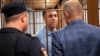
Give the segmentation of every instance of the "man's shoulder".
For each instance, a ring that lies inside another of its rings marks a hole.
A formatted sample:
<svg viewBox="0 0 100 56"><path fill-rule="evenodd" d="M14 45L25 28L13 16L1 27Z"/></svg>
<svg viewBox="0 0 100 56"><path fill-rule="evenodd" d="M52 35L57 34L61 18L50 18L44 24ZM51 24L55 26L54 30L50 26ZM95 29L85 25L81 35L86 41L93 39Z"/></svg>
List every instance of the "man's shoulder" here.
<svg viewBox="0 0 100 56"><path fill-rule="evenodd" d="M37 31L37 34L43 32L45 32L46 29L44 28L40 29L42 30Z"/></svg>
<svg viewBox="0 0 100 56"><path fill-rule="evenodd" d="M18 39L17 43L19 44L17 45L21 47L22 45L23 47L26 46L27 47L31 44L37 44L35 43L39 41L37 37L32 37L22 34L24 35L21 35Z"/></svg>
<svg viewBox="0 0 100 56"><path fill-rule="evenodd" d="M33 52L33 54L36 54L35 50L36 48L36 50L40 48L41 46L41 45L38 39L35 37L32 38L32 37L25 35L21 35L23 36L20 36L17 42L17 48L16 46L17 50L17 51L20 55L20 52L26 52L30 51ZM34 53L34 52L35 52L35 53Z"/></svg>
<svg viewBox="0 0 100 56"><path fill-rule="evenodd" d="M61 35L65 33L66 31L66 27L64 27L52 33L54 34Z"/></svg>
<svg viewBox="0 0 100 56"><path fill-rule="evenodd" d="M31 34L22 34L20 35L20 39L22 39L28 41L38 39L36 36L32 36Z"/></svg>
<svg viewBox="0 0 100 56"><path fill-rule="evenodd" d="M44 34L45 36L45 29L44 28L42 29L36 33L37 38L38 37L41 36L41 38Z"/></svg>
<svg viewBox="0 0 100 56"><path fill-rule="evenodd" d="M94 32L99 31L100 33L100 28L96 26L88 24L88 29L89 29Z"/></svg>
<svg viewBox="0 0 100 56"><path fill-rule="evenodd" d="M58 33L62 32L66 30L66 27L64 27L60 29L55 31L54 33Z"/></svg>

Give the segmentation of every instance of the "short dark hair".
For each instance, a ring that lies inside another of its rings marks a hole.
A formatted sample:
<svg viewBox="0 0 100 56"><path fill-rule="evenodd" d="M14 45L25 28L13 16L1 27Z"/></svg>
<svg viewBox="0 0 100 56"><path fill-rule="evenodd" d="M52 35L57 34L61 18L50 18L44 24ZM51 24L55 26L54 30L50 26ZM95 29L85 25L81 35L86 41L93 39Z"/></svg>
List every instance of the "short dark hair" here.
<svg viewBox="0 0 100 56"><path fill-rule="evenodd" d="M46 10L44 10L43 13L43 18L45 16L46 12ZM52 8L47 8L47 10L55 10Z"/></svg>

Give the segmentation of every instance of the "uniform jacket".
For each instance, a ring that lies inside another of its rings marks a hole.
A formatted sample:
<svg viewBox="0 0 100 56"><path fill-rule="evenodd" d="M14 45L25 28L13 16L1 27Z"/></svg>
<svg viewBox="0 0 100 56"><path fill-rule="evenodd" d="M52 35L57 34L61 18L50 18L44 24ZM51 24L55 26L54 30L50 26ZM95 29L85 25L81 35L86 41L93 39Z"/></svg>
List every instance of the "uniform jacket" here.
<svg viewBox="0 0 100 56"><path fill-rule="evenodd" d="M40 43L37 38L34 38L34 39L30 38L29 36L27 36L25 34L14 28L3 28L0 30L0 42L2 42L2 39L4 41L10 38L15 33L20 34L19 37L16 42L14 54L15 53L15 56L42 56L42 54L41 55L40 48L41 48L41 46ZM5 56L5 54L8 54L5 52L7 50L7 48L10 48L8 47L6 48L6 49L3 49L0 47L0 49L2 49L2 50L0 50L0 56L3 56L4 55ZM4 44L2 44L0 43L1 45L0 46L3 46ZM9 44L7 44L9 46ZM5 48L6 46L4 46ZM2 52L2 55L1 55ZM9 51L10 52L10 50ZM5 51L4 50L5 50Z"/></svg>

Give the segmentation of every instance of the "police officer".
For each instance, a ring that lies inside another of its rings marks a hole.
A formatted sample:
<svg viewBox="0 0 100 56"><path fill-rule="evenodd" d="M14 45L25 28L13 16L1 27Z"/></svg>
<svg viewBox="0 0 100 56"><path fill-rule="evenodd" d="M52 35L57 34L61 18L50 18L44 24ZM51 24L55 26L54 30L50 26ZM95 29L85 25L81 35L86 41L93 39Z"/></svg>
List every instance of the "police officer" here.
<svg viewBox="0 0 100 56"><path fill-rule="evenodd" d="M28 24L28 13L27 9L24 4L25 3L19 2L15 2L17 1L13 2L12 2L3 6L2 9L2 11L5 17L5 21L6 23L5 27L0 30L0 56L41 56L45 54L41 54L44 52L46 55L46 50L45 52L43 48L42 48L40 43L37 38L35 38L33 39L28 36L27 37L24 33L27 28Z"/></svg>

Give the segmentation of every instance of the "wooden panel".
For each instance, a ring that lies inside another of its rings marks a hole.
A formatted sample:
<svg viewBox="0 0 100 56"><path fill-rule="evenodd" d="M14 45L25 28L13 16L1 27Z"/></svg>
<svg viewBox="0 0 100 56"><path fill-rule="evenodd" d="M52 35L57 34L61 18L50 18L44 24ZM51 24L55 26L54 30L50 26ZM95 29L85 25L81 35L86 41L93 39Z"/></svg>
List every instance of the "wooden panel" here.
<svg viewBox="0 0 100 56"><path fill-rule="evenodd" d="M95 0L87 0L88 13L88 23L96 26L99 26L99 22L98 9L98 5L97 0L93 1Z"/></svg>
<svg viewBox="0 0 100 56"><path fill-rule="evenodd" d="M34 8L38 8L42 9L40 8L44 9L45 7L45 3L46 1L47 8L54 8L56 6L57 2L57 0L45 0L47 1L43 0L26 0L24 1L28 7L33 7L34 4Z"/></svg>
<svg viewBox="0 0 100 56"><path fill-rule="evenodd" d="M92 0L87 0L87 4L88 10L88 23L90 24L94 24L92 23L93 19L93 14L92 10L93 12L92 5Z"/></svg>
<svg viewBox="0 0 100 56"><path fill-rule="evenodd" d="M98 6L98 1L97 0L93 0L93 7L92 5L93 9L93 25L99 26L99 19Z"/></svg>
<svg viewBox="0 0 100 56"><path fill-rule="evenodd" d="M5 0L5 4L10 3L12 1L10 0Z"/></svg>

